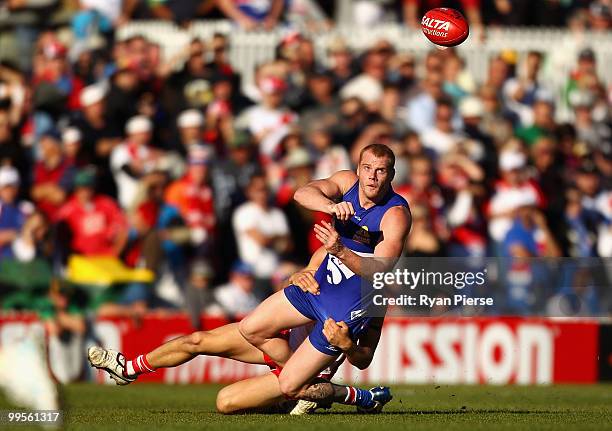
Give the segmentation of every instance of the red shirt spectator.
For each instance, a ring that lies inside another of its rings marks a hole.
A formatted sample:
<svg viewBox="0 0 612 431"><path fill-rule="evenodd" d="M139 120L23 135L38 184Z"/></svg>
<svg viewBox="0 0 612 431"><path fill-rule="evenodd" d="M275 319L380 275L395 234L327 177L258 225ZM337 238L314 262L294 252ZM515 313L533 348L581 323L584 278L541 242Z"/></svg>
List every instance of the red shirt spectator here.
<svg viewBox="0 0 612 431"><path fill-rule="evenodd" d="M75 192L72 198L57 212L57 220L67 223L72 233L71 247L74 252L89 256L117 256L121 251L127 238L128 224L124 215L114 200L103 195L95 196L93 189L93 173L80 171L75 177Z"/></svg>
<svg viewBox="0 0 612 431"><path fill-rule="evenodd" d="M166 192L166 202L170 205L175 206L179 211L182 217L190 228L203 229L206 233L204 240L211 238L216 224L216 219L214 209L213 192L211 187L207 184L208 178L208 165L210 156L210 152L206 147L199 145L192 145L190 149L189 158L189 168L187 174L182 178L172 183L168 188Z"/></svg>
<svg viewBox="0 0 612 431"><path fill-rule="evenodd" d="M37 162L34 167L34 174L32 192L32 198L36 204L52 222L55 220L56 214L59 209L64 203L69 192L72 187L72 182L74 175L74 166L70 161L63 157L59 137L52 133L48 133L42 137L39 145L41 154L41 160Z"/></svg>

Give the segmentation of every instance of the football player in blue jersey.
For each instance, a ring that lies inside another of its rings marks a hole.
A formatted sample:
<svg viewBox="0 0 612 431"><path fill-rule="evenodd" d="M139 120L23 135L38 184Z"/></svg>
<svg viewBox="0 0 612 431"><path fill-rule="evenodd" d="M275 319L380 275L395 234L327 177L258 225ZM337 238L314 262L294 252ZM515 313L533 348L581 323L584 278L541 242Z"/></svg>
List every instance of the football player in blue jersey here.
<svg viewBox="0 0 612 431"><path fill-rule="evenodd" d="M266 299L250 314L240 322L239 330L246 340L264 353L282 369L278 380L280 392L287 397L323 403L335 402L356 405L363 411L379 411L391 398L389 389L380 387L368 390L313 380L343 352L353 354L361 348L354 341L368 328L373 316L373 305L368 287L372 288L370 281L373 273L391 270L402 253L411 225L411 217L407 202L392 190L391 184L394 174L395 156L390 148L381 144L372 144L361 150L357 172L341 171L327 179L315 181L297 190L293 198L305 208L333 215L334 225L324 222L314 227L317 238L322 242L327 254L315 273L318 289L314 294L292 285ZM313 322L314 326L308 337L294 353L278 335L283 330L304 325ZM326 323L330 320L345 329L353 342L341 348L330 343L324 333Z"/></svg>

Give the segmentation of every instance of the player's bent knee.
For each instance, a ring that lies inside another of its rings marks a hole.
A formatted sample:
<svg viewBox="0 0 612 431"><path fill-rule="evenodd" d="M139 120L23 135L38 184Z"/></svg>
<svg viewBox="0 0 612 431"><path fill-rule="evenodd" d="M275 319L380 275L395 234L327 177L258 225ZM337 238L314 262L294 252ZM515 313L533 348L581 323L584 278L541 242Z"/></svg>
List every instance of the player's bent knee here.
<svg viewBox="0 0 612 431"><path fill-rule="evenodd" d="M298 397L302 390L304 385L299 385L294 381L290 378L286 377L282 373L279 377L279 386L280 390L285 397L293 399Z"/></svg>
<svg viewBox="0 0 612 431"><path fill-rule="evenodd" d="M239 326L239 331L244 338L251 344L257 344L263 341L264 339L261 334L256 327L251 321L248 317L247 317L240 321Z"/></svg>
<svg viewBox="0 0 612 431"><path fill-rule="evenodd" d="M216 408L219 413L225 414L229 414L234 412L232 405L231 399L231 395L223 388L218 394L216 400Z"/></svg>

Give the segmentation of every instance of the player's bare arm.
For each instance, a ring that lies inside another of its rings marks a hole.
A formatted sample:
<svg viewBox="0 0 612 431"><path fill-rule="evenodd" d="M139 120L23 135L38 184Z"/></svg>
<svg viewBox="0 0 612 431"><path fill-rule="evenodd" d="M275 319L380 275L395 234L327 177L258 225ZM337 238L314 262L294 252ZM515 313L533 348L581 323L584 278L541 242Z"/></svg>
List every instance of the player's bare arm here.
<svg viewBox="0 0 612 431"><path fill-rule="evenodd" d="M301 205L306 208L314 211L318 211L333 215L340 220L348 220L354 215L355 211L350 202L337 202L346 191L348 191L357 179L356 173L346 170L338 172L327 179L317 180L310 183L298 189L294 195L294 199Z"/></svg>

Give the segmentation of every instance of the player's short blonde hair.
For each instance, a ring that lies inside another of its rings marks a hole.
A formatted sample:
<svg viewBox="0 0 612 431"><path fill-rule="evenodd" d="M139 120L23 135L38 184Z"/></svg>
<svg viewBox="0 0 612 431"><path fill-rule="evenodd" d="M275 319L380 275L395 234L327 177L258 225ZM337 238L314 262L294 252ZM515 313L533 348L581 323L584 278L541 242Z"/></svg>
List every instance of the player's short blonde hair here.
<svg viewBox="0 0 612 431"><path fill-rule="evenodd" d="M388 168L394 169L395 161L395 156L392 150L386 145L378 143L374 143L367 146L362 149L359 155L359 164L360 164L364 154L367 152L371 152L375 156L380 158L385 157L388 159Z"/></svg>

